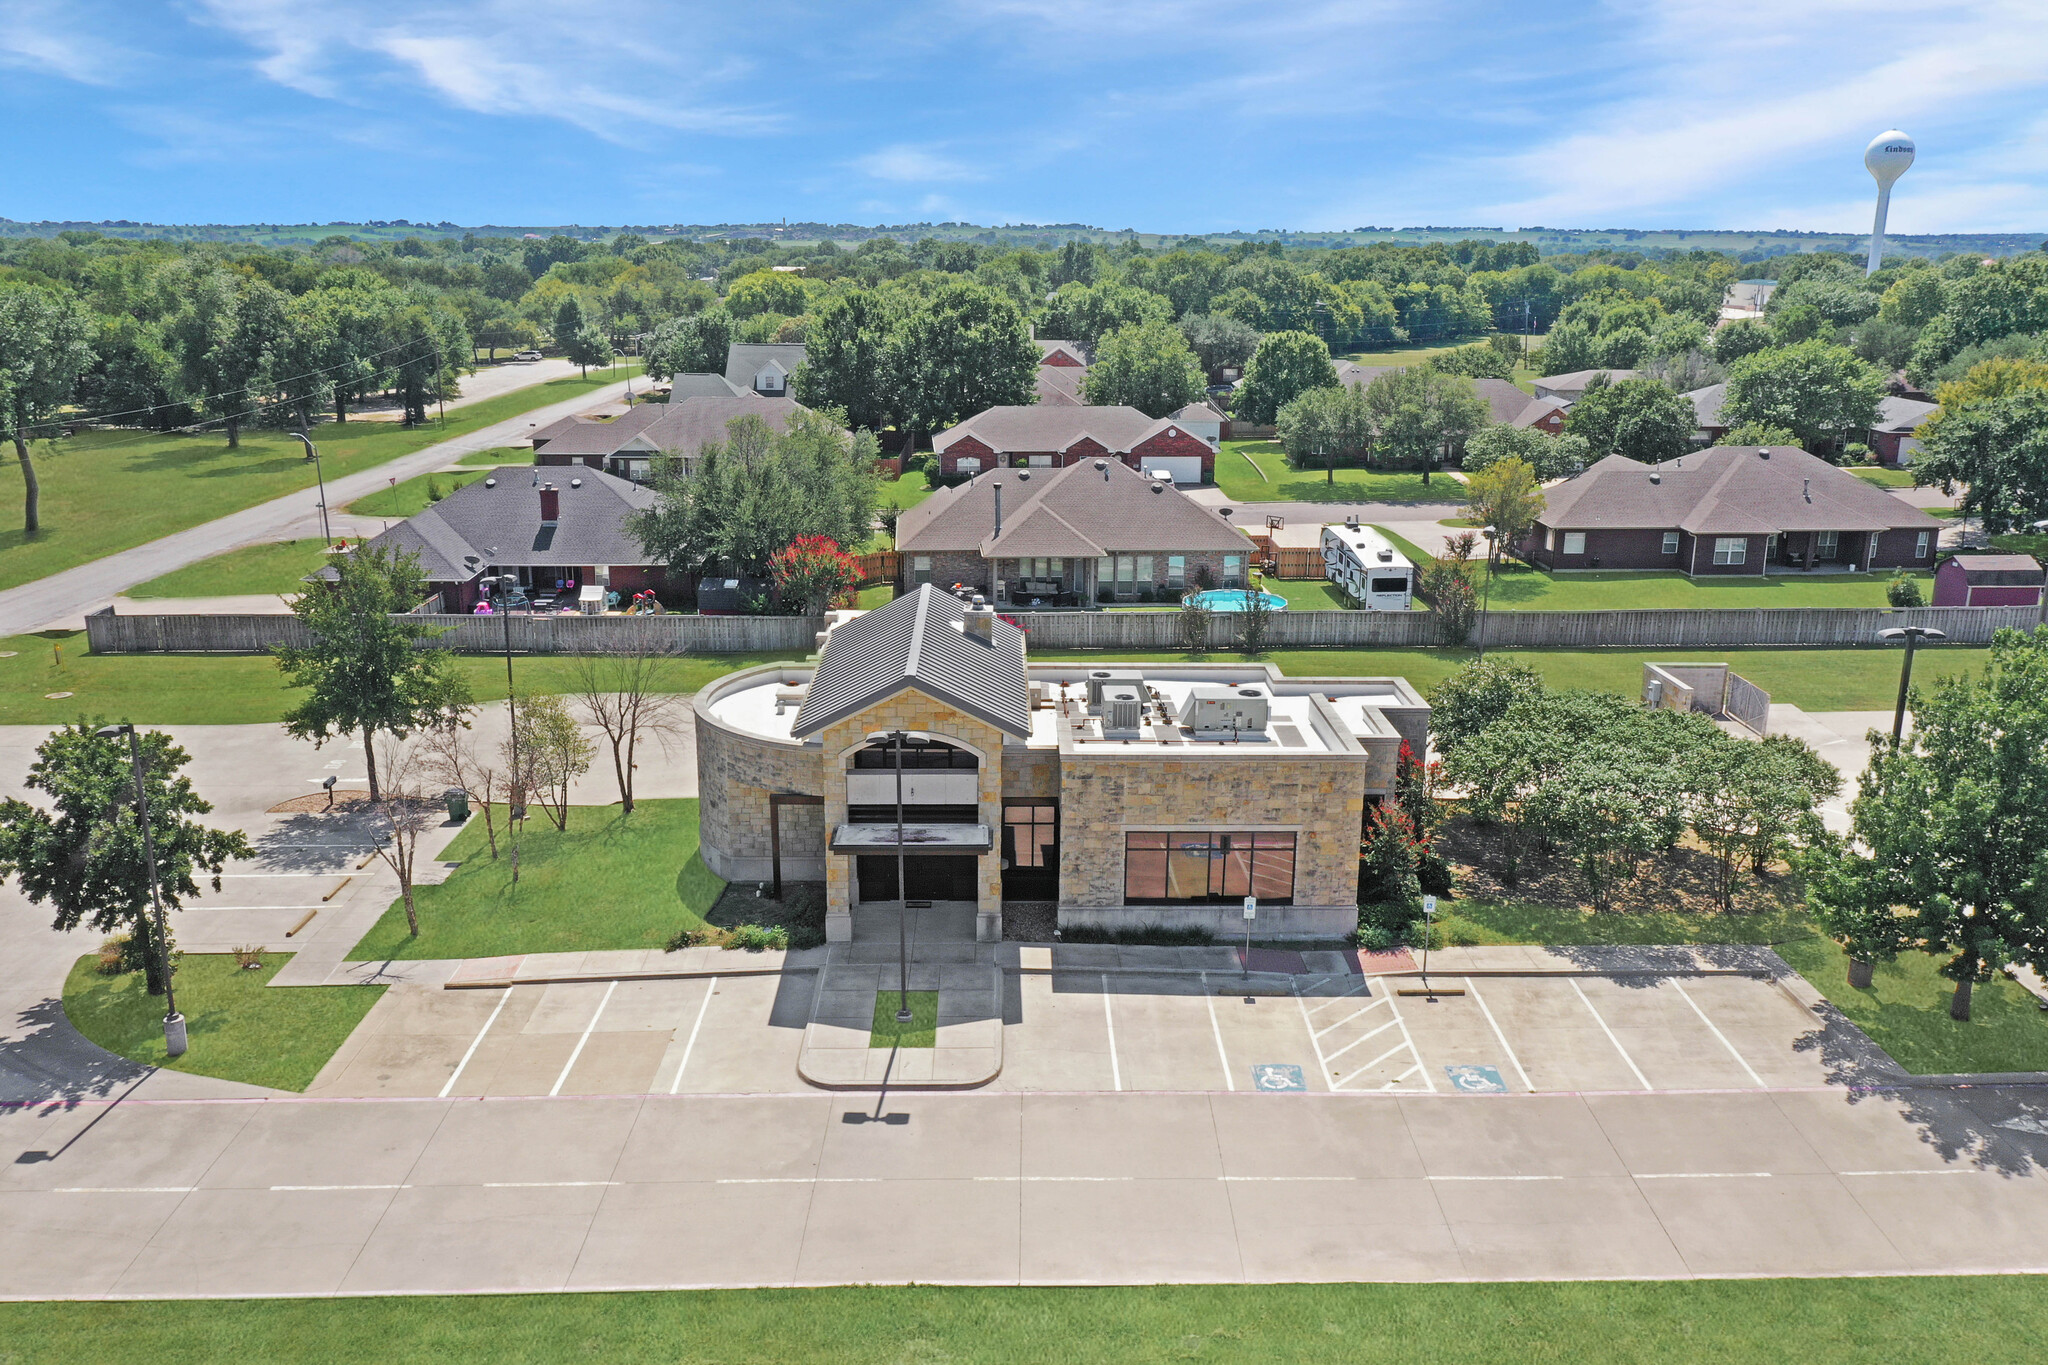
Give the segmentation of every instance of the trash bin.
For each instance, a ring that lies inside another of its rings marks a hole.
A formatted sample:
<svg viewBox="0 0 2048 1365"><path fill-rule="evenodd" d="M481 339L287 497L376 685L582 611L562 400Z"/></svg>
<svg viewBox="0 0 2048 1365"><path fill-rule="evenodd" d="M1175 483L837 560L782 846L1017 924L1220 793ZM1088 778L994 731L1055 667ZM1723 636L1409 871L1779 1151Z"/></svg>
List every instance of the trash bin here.
<svg viewBox="0 0 2048 1365"><path fill-rule="evenodd" d="M444 793L446 808L451 821L458 824L466 822L470 815L467 791L461 788L449 788Z"/></svg>

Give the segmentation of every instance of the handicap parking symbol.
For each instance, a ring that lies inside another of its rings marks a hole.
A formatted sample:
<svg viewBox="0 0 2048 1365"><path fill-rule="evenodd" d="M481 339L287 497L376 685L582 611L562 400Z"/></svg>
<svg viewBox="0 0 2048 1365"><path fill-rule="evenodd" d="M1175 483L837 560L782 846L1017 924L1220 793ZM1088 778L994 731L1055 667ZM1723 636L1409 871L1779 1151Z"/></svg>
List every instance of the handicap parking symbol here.
<svg viewBox="0 0 2048 1365"><path fill-rule="evenodd" d="M1255 1064L1252 1069L1254 1089L1262 1091L1306 1091L1307 1087L1302 1066L1290 1064Z"/></svg>
<svg viewBox="0 0 2048 1365"><path fill-rule="evenodd" d="M1482 1065L1451 1065L1444 1068L1454 1089L1460 1093L1483 1094L1507 1093L1507 1087L1496 1067Z"/></svg>

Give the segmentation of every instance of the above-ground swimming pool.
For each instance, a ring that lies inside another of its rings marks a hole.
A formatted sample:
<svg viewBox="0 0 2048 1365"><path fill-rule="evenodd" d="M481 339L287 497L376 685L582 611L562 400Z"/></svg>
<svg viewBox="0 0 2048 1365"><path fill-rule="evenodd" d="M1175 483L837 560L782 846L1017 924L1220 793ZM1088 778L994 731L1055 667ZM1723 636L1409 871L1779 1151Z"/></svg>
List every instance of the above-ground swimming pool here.
<svg viewBox="0 0 2048 1365"><path fill-rule="evenodd" d="M1185 600L1215 612L1241 612L1247 609L1249 599L1255 595L1262 598L1267 609L1277 611L1287 609L1288 604L1286 599L1270 592L1254 593L1248 590L1212 590L1194 594Z"/></svg>

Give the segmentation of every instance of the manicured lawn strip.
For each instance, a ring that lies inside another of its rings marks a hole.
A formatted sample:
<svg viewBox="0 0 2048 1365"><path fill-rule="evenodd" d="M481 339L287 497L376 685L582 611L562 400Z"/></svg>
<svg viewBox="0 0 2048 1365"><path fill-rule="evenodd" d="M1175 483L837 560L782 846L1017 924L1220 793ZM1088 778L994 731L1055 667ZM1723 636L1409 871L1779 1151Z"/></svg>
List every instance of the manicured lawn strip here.
<svg viewBox="0 0 2048 1365"><path fill-rule="evenodd" d="M1266 441L1224 441L1216 459L1216 484L1229 498L1243 502L1272 501L1430 503L1463 504L1463 485L1440 471L1425 485L1419 472L1392 472L1359 468L1337 468L1333 485L1323 470L1291 468L1278 443ZM1246 456L1259 467L1255 470L1246 461Z"/></svg>
<svg viewBox="0 0 2048 1365"><path fill-rule="evenodd" d="M1243 1365L1321 1360L1419 1365L1620 1365L1652 1360L1853 1365L2013 1359L2017 1344L2048 1332L2048 1300L2035 1276L1629 1282L1146 1286L1093 1289L886 1287L652 1293L23 1303L0 1305L0 1325L12 1360L28 1365L96 1359L183 1365L312 1358L338 1365L485 1359L519 1365L589 1360L654 1363L831 1361L839 1365L948 1361L963 1365L1050 1365L1217 1360Z"/></svg>
<svg viewBox="0 0 2048 1365"><path fill-rule="evenodd" d="M933 491L922 472L914 472L897 479L885 479L878 481L883 503L903 510L914 506L926 499Z"/></svg>
<svg viewBox="0 0 2048 1365"><path fill-rule="evenodd" d="M1437 918L1447 942L1481 945L1524 944L1557 945L1617 944L1641 945L1733 943L1777 945L1792 939L1811 939L1816 930L1803 911L1777 911L1753 914L1633 913L1599 913L1521 902L1451 900Z"/></svg>
<svg viewBox="0 0 2048 1365"><path fill-rule="evenodd" d="M0 638L0 651L15 650L15 658L0 658L0 724L58 724L94 714L152 725L264 723L279 720L299 695L285 690L274 658L253 654L93 655L82 630ZM784 651L678 656L669 667L672 687L689 694L728 672L789 658ZM565 656L514 655L514 677L520 693L572 693L577 687L575 660ZM459 655L455 663L479 703L502 700L505 695L505 666L502 656ZM70 698L46 700L45 693L72 691ZM61 665L53 661L53 648L61 650Z"/></svg>
<svg viewBox="0 0 2048 1365"><path fill-rule="evenodd" d="M350 953L350 960L480 957L522 953L663 947L679 929L702 928L725 883L706 867L699 856L699 802L692 799L638 801L631 816L623 816L617 806L571 806L567 832L556 831L535 805L520 841L520 881L514 886L502 808L498 809L499 858L491 859L483 816L478 811L441 857L462 864L443 884L415 888L422 934L415 940L408 935L402 902L396 901Z"/></svg>
<svg viewBox="0 0 2048 1365"><path fill-rule="evenodd" d="M1640 693L1643 662L1728 661L1736 671L1771 693L1774 701L1790 703L1809 711L1890 710L1896 698L1900 652L1874 647L1859 649L1538 650L1496 649L1488 653L1526 662L1540 671L1552 687L1610 691L1633 697ZM1471 649L1302 649L1270 651L1260 660L1275 663L1289 676L1404 676L1424 695L1474 656ZM1064 659L1089 663L1201 661L1228 663L1243 657L1227 651L1206 655L1048 649L1031 653L1034 663ZM1989 651L1983 648L1946 646L1921 652L1915 657L1915 685L1925 687L1935 678L1981 667Z"/></svg>
<svg viewBox="0 0 2048 1365"><path fill-rule="evenodd" d="M1915 486L1911 470L1886 468L1880 466L1851 466L1849 472L1884 488L1910 488Z"/></svg>
<svg viewBox="0 0 2048 1365"><path fill-rule="evenodd" d="M1688 577L1680 573L1652 571L1576 571L1554 575L1513 562L1495 575L1491 590L1491 607L1506 610L1610 610L1676 608L1885 608L1888 573L1787 575L1767 577ZM1934 588L1931 572L1907 575L1920 583L1923 599L1930 599Z"/></svg>
<svg viewBox="0 0 2048 1365"><path fill-rule="evenodd" d="M357 499L343 510L355 515L387 517L397 519L413 516L437 500L430 494L437 489L443 496L475 480L494 476L491 470L471 471L441 471L417 476Z"/></svg>
<svg viewBox="0 0 2048 1365"><path fill-rule="evenodd" d="M887 605L894 600L895 587L891 584L878 584L870 587L859 589L857 593L857 605L860 609L869 610Z"/></svg>
<svg viewBox="0 0 2048 1365"><path fill-rule="evenodd" d="M1286 599L1289 611L1353 610L1357 606L1334 584L1326 580L1284 580L1268 578L1263 580L1264 590Z"/></svg>
<svg viewBox="0 0 2048 1365"><path fill-rule="evenodd" d="M21 531L23 492L18 470L0 478L0 589L9 588L314 485L316 472L296 440L280 432L245 430L240 450L229 452L222 434L170 435L101 430L56 442L36 442L34 453L42 491L42 532L31 541ZM395 422L355 421L317 426L313 432L327 480L362 470L540 407L591 392L619 378L606 371L585 379L567 378L532 386L450 411L446 420L408 431Z"/></svg>
<svg viewBox="0 0 2048 1365"><path fill-rule="evenodd" d="M266 594L291 594L304 590L303 578L321 567L326 558L327 541L316 538L244 546L194 563L128 590L127 597L139 600Z"/></svg>
<svg viewBox="0 0 2048 1365"><path fill-rule="evenodd" d="M535 454L529 446L513 447L499 447L471 453L460 458L455 464L462 466L532 465Z"/></svg>
<svg viewBox="0 0 2048 1365"><path fill-rule="evenodd" d="M322 986L271 988L267 985L293 954L266 954L261 970L245 970L228 954L189 954L180 959L174 980L177 1005L187 1021L189 1050L177 1059L166 1059L162 1034L163 998L147 995L142 972L109 977L96 973L97 955L81 956L68 975L63 994L64 1013L80 1033L99 1046L139 1063L290 1091L303 1091L386 989L382 986Z"/></svg>
<svg viewBox="0 0 2048 1365"><path fill-rule="evenodd" d="M899 993L885 989L878 992L875 1003L871 1032L871 1047L935 1048L938 991L908 992L908 1003L912 1018L909 1023L899 1023L896 1018L899 1002Z"/></svg>

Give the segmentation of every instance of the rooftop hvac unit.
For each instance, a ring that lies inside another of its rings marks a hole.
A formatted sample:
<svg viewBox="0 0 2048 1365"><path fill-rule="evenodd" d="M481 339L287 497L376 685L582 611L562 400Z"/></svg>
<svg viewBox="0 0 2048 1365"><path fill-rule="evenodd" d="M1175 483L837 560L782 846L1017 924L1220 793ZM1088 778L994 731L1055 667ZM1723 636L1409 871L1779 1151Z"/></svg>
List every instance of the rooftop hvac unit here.
<svg viewBox="0 0 2048 1365"><path fill-rule="evenodd" d="M1113 688L1127 689L1135 694L1142 695L1144 684L1142 672L1134 670L1093 670L1088 673L1086 680L1087 707L1090 712L1100 713L1104 705L1104 691Z"/></svg>
<svg viewBox="0 0 2048 1365"><path fill-rule="evenodd" d="M1246 732L1264 731L1270 721L1271 707L1270 698L1263 689L1253 686L1202 685L1191 690L1184 723L1197 732L1233 731Z"/></svg>
<svg viewBox="0 0 2048 1365"><path fill-rule="evenodd" d="M1104 731L1136 731L1142 726L1144 704L1141 689L1125 686L1110 686L1103 690Z"/></svg>

